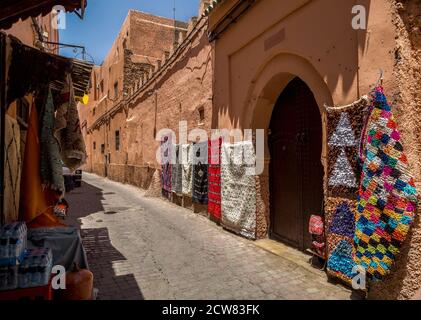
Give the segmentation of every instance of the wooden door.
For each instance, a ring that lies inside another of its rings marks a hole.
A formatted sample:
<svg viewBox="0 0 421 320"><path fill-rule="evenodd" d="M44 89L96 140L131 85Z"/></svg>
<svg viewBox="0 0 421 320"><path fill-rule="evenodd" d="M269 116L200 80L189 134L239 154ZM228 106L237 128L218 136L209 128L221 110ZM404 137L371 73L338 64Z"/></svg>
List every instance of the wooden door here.
<svg viewBox="0 0 421 320"><path fill-rule="evenodd" d="M296 77L287 86L276 103L271 119L269 141L271 157L270 174L270 185L271 223L270 236L302 250L311 247L311 238L308 232L308 222L311 214L321 214L323 195L323 168L320 161L322 148L322 135L321 118L317 104L312 93L305 83Z"/></svg>

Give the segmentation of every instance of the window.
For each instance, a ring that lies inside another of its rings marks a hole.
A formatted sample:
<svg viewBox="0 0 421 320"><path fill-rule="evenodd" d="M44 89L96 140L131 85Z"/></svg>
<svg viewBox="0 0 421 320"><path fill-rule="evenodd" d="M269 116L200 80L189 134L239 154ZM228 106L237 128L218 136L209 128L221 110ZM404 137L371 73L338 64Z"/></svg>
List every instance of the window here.
<svg viewBox="0 0 421 320"><path fill-rule="evenodd" d="M118 82L115 82L114 85L114 99L117 99L118 97Z"/></svg>
<svg viewBox="0 0 421 320"><path fill-rule="evenodd" d="M101 80L100 85L101 93L105 92L104 91L104 82L105 81Z"/></svg>
<svg viewBox="0 0 421 320"><path fill-rule="evenodd" d="M101 154L104 154L105 152L105 144L101 144Z"/></svg>
<svg viewBox="0 0 421 320"><path fill-rule="evenodd" d="M115 149L118 151L120 148L120 134L119 130L117 131L115 131Z"/></svg>
<svg viewBox="0 0 421 320"><path fill-rule="evenodd" d="M93 149L96 150L96 142L94 140L93 145Z"/></svg>
<svg viewBox="0 0 421 320"><path fill-rule="evenodd" d="M96 108L94 106L93 111L93 116L95 116L96 112Z"/></svg>

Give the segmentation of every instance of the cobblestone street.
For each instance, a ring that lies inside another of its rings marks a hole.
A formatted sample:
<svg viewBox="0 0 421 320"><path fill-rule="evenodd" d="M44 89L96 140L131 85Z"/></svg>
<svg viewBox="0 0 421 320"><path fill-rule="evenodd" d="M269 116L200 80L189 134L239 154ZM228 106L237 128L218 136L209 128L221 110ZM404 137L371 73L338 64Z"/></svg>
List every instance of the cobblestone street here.
<svg viewBox="0 0 421 320"><path fill-rule="evenodd" d="M204 217L160 199L143 197L144 192L134 187L120 184L84 172L84 182L81 188L74 190L66 196L71 206L69 222L80 227L90 266L95 278L95 287L99 289L98 299L308 299L350 299L351 293L343 287L329 283L324 272L312 271L295 263L290 259L277 256L259 247L253 242L230 233L210 221Z"/></svg>

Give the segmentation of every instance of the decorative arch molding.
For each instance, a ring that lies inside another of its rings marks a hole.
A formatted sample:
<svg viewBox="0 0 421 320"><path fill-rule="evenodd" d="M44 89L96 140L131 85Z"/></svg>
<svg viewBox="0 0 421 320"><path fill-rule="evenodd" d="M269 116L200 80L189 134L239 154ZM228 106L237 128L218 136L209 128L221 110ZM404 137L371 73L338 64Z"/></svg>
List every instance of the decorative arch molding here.
<svg viewBox="0 0 421 320"><path fill-rule="evenodd" d="M273 109L279 96L287 85L294 77L298 77L305 82L313 93L319 107L320 113L323 114L325 104L329 105L333 105L333 100L329 89L322 77L311 63L303 57L294 54L286 53L278 53L273 55L264 61L253 79L247 94L246 105L243 122L246 127L256 129L268 129Z"/></svg>
<svg viewBox="0 0 421 320"><path fill-rule="evenodd" d="M273 55L264 61L253 79L247 93L245 108L241 121L243 128L261 129L265 129L265 154L264 159L255 159L264 167L264 171L262 175L256 177L257 199L257 238L266 238L270 229L270 200L269 171L270 157L267 132L268 132L273 110L280 95L291 80L297 77L306 83L313 94L318 105L322 124L322 148L321 161L324 168L327 168L327 150L326 141L327 131L326 124L325 105L334 105L331 93L323 78L309 61L302 57L293 54L280 52ZM324 181L324 190L326 190L327 175L325 170Z"/></svg>

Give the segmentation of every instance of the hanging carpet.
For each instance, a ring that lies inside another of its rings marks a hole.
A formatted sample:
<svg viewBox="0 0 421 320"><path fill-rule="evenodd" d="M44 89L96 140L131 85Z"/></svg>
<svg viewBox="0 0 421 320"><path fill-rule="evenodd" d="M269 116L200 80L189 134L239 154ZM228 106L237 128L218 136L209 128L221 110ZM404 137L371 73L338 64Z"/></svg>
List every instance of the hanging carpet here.
<svg viewBox="0 0 421 320"><path fill-rule="evenodd" d="M192 199L194 203L203 204L208 204L208 141L193 144L193 182Z"/></svg>
<svg viewBox="0 0 421 320"><path fill-rule="evenodd" d="M64 165L72 171L76 170L86 162L86 148L80 125L80 120L74 95L74 89L70 74L68 74L65 85L59 96L58 100L56 102L57 107L54 132L54 135L59 143L61 155Z"/></svg>
<svg viewBox="0 0 421 320"><path fill-rule="evenodd" d="M63 172L63 165L60 153L60 147L58 142L54 135L54 129L55 123L53 97L50 88L48 91L44 105L41 112L40 133L40 169L41 181L44 188L48 187L57 192L61 196L63 196L65 190Z"/></svg>
<svg viewBox="0 0 421 320"><path fill-rule="evenodd" d="M414 218L418 201L418 196L414 179L411 173L394 116L381 86L376 91L367 125L366 134L363 141L363 165L357 210L356 231L354 239L356 251L355 262L365 268L369 279L375 281L381 280L389 273L401 246L407 235Z"/></svg>
<svg viewBox="0 0 421 320"><path fill-rule="evenodd" d="M208 179L209 183L208 188L208 212L213 219L220 222L221 216L221 152L222 138L217 139L209 141L208 152L208 161L209 165L208 172Z"/></svg>
<svg viewBox="0 0 421 320"><path fill-rule="evenodd" d="M171 163L172 155L172 144L170 136L165 136L161 144L161 164L162 168L161 177L161 183L164 196L168 197L171 193L172 189L172 167Z"/></svg>
<svg viewBox="0 0 421 320"><path fill-rule="evenodd" d="M172 173L172 183L171 181L172 192L176 193L177 195L181 195L182 193L182 165L181 160L182 162L182 153L181 146L179 145L173 145L173 150L174 150L173 154L172 169L171 167Z"/></svg>
<svg viewBox="0 0 421 320"><path fill-rule="evenodd" d="M221 207L222 215L221 224L227 229L251 239L255 239L256 235L256 194L255 177L253 174L255 167L255 154L252 142L243 142L234 144L223 143L221 150Z"/></svg>
<svg viewBox="0 0 421 320"><path fill-rule="evenodd" d="M361 169L358 162L359 142L369 104L369 97L365 96L349 105L332 107L326 106L327 114L327 155L328 159L327 176L327 196L325 200L325 210L327 255L328 259L327 270L329 275L340 279L350 286L352 279L350 271L346 266L355 252L353 245L353 238L355 231L356 202Z"/></svg>
<svg viewBox="0 0 421 320"><path fill-rule="evenodd" d="M192 192L193 174L192 175L193 167L193 148L192 144L184 144L181 146L182 154L182 191L183 195L191 197L192 196Z"/></svg>

